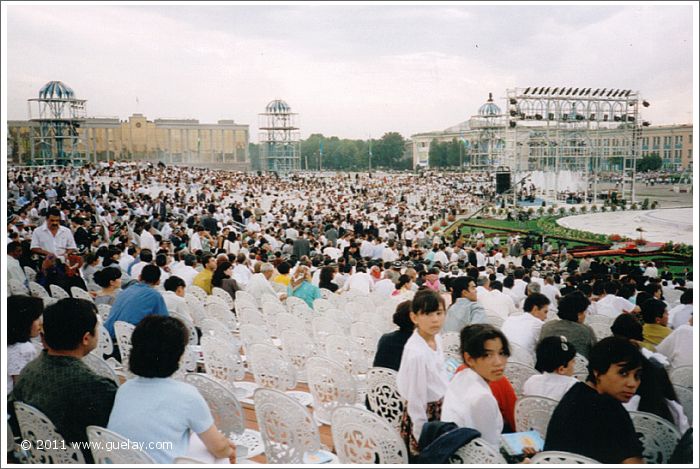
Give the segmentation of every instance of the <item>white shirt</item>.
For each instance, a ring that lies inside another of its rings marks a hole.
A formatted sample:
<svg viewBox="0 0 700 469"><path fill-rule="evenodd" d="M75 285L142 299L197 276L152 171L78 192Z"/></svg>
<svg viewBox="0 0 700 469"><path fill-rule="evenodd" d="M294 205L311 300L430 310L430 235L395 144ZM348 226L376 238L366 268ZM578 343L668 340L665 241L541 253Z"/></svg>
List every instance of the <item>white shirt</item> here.
<svg viewBox="0 0 700 469"><path fill-rule="evenodd" d="M192 285L194 279L199 272L191 266L187 266L183 262L174 267L171 274L172 276L176 276L180 278L185 281L186 287L188 287Z"/></svg>
<svg viewBox="0 0 700 469"><path fill-rule="evenodd" d="M488 314L496 315L505 319L510 315L517 313L517 309L512 298L508 295L496 289L494 289L482 295L477 296L478 301L484 308Z"/></svg>
<svg viewBox="0 0 700 469"><path fill-rule="evenodd" d="M199 250L202 250L203 248L200 235L197 233L195 233L191 236L189 246L190 252L194 253Z"/></svg>
<svg viewBox="0 0 700 469"><path fill-rule="evenodd" d="M249 281L246 286L245 290L257 299L261 299L264 293L270 294L277 297L277 292L273 288L270 283L265 277L263 273L252 274ZM234 272L234 279L235 277L235 270Z"/></svg>
<svg viewBox="0 0 700 469"><path fill-rule="evenodd" d="M14 257L7 255L7 280L15 280L19 282L23 287L25 292L29 292L27 285L27 278L25 273L18 260Z"/></svg>
<svg viewBox="0 0 700 469"><path fill-rule="evenodd" d="M171 291L162 291L161 293L165 302L168 311L173 311L185 317L191 322L193 322L186 302L184 298L178 296L175 292Z"/></svg>
<svg viewBox="0 0 700 469"><path fill-rule="evenodd" d="M131 270L131 275L130 273L131 278L136 279L138 280L140 275L142 271L145 266L151 264L146 262L141 261L133 266Z"/></svg>
<svg viewBox="0 0 700 469"><path fill-rule="evenodd" d="M130 255L125 251L121 256L119 262L119 266L123 272L127 272L128 270L129 265L131 265L135 259L134 257Z"/></svg>
<svg viewBox="0 0 700 469"><path fill-rule="evenodd" d="M436 350L431 349L426 342L415 330L405 345L396 380L397 388L400 394L407 402L407 410L412 422L414 437L419 440L422 427L428 421L426 412L428 403L437 401L444 396L448 385L448 381L442 344L442 340L439 334L435 336Z"/></svg>
<svg viewBox="0 0 700 469"><path fill-rule="evenodd" d="M78 250L74 240L72 232L67 228L63 226L59 226L55 236L50 232L46 223L45 223L33 231L30 248L40 248L52 253L58 257L63 258L67 249Z"/></svg>
<svg viewBox="0 0 700 469"><path fill-rule="evenodd" d="M660 343L656 347L656 351L668 357L672 367L676 368L680 366L693 366L693 327L689 325L681 325L670 334Z"/></svg>
<svg viewBox="0 0 700 469"><path fill-rule="evenodd" d="M374 250L374 245L370 242L367 240L363 240L360 246L360 256L364 258L371 258L373 254Z"/></svg>
<svg viewBox="0 0 700 469"><path fill-rule="evenodd" d="M233 270L232 275L233 279L237 282L239 286L244 287L248 284L253 274L247 266L242 264L236 264Z"/></svg>
<svg viewBox="0 0 700 469"><path fill-rule="evenodd" d="M371 277L368 273L362 272L358 272L350 276L345 286L347 290L354 290L363 293L369 294L371 291L373 282Z"/></svg>
<svg viewBox="0 0 700 469"><path fill-rule="evenodd" d="M154 237L148 230L144 229L141 234L140 239L140 245L141 249L148 249L155 255L158 249L157 243Z"/></svg>
<svg viewBox="0 0 700 469"><path fill-rule="evenodd" d="M386 278L377 282L374 286L374 291L381 297L390 297L395 290L395 285L392 280Z"/></svg>
<svg viewBox="0 0 700 469"><path fill-rule="evenodd" d="M38 352L32 341L11 344L7 348L7 392L8 394L13 390L14 384L12 377L13 375L18 376L24 367L37 356Z"/></svg>
<svg viewBox="0 0 700 469"><path fill-rule="evenodd" d="M559 290L555 285L545 284L541 288L541 293L547 297L550 301L550 309L556 309L557 305L557 297L560 295Z"/></svg>
<svg viewBox="0 0 700 469"><path fill-rule="evenodd" d="M676 306L669 311L669 315L668 326L673 329L676 329L683 325L687 325L693 311L693 304L681 304Z"/></svg>
<svg viewBox="0 0 700 469"><path fill-rule="evenodd" d="M596 302L596 314L608 316L614 319L625 311L630 311L634 309L635 305L623 298L612 294L608 294Z"/></svg>
<svg viewBox="0 0 700 469"><path fill-rule="evenodd" d="M509 316L504 322L501 329L509 341L515 343L533 354L544 322L529 313L526 312L518 315Z"/></svg>
<svg viewBox="0 0 700 469"><path fill-rule="evenodd" d="M468 368L457 373L447 387L442 408L441 421L453 422L460 427L472 428L481 432L481 437L492 445L498 447L500 442L500 436L503 429L503 419L496 400L487 382L472 369Z"/></svg>
<svg viewBox="0 0 700 469"><path fill-rule="evenodd" d="M534 375L527 379L523 386L523 394L531 396L543 396L558 401L562 398L571 387L579 381L575 377L548 372L542 374Z"/></svg>

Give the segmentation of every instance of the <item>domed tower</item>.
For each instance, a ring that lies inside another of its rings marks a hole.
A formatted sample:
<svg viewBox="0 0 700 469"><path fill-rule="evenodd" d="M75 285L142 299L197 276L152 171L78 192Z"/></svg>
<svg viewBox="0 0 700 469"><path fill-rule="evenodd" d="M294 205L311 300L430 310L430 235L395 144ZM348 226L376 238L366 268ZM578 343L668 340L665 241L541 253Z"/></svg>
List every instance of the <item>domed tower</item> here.
<svg viewBox="0 0 700 469"><path fill-rule="evenodd" d="M503 133L505 129L505 122L504 117L500 108L493 100L492 93L490 93L487 102L480 106L477 115L472 117L469 122L470 128L479 131L477 139L471 142L464 142L469 152L471 166L476 169L481 169L492 168L499 164L505 148L505 142Z"/></svg>
<svg viewBox="0 0 700 469"><path fill-rule="evenodd" d="M85 120L85 100L77 99L73 90L61 81L50 81L40 89L38 98L33 98L28 100L29 105L30 121L36 123L31 128L31 165L82 165L85 161L85 153L79 153L80 138L78 132L79 128Z"/></svg>
<svg viewBox="0 0 700 469"><path fill-rule="evenodd" d="M268 103L264 113L259 114L260 121L259 126L260 133L259 138L262 170L275 171L284 174L301 169L300 160L300 139L299 128L296 124L296 113L291 112L291 107L284 101L279 98Z"/></svg>

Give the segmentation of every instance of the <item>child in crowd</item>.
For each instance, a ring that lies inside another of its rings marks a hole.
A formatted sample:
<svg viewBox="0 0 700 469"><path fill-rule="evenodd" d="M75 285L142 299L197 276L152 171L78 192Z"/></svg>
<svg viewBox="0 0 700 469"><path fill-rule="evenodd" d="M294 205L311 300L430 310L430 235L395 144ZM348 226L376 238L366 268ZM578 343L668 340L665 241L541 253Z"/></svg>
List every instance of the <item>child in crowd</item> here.
<svg viewBox="0 0 700 469"><path fill-rule="evenodd" d="M532 376L524 383L523 390L524 395L533 395L546 397L554 400L559 401L577 381L573 376L576 350L573 344L569 343L565 336L550 336L541 340L536 349L536 361L535 368L542 374Z"/></svg>
<svg viewBox="0 0 700 469"><path fill-rule="evenodd" d="M8 339L7 356L8 363L7 376L7 390L8 394L13 390L14 384L23 368L38 355L38 351L31 339L39 336L42 326L43 300L39 298L19 295L8 297L7 302Z"/></svg>

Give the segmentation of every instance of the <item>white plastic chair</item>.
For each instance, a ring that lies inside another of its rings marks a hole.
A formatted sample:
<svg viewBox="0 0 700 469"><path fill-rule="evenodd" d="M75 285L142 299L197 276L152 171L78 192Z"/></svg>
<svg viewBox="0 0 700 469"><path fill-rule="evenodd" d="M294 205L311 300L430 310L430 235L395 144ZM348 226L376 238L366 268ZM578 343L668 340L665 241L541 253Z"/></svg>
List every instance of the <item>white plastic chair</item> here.
<svg viewBox="0 0 700 469"><path fill-rule="evenodd" d="M200 287L196 285L191 285L186 288L186 293L191 295L195 297L203 304L205 303L208 296L207 292Z"/></svg>
<svg viewBox="0 0 700 469"><path fill-rule="evenodd" d="M510 360L506 363L504 374L512 384L517 396L519 397L523 395L523 386L527 378L540 373L529 365L515 361Z"/></svg>
<svg viewBox="0 0 700 469"><path fill-rule="evenodd" d="M443 345L443 351L446 357L453 358L459 362L463 362L463 359L461 351L460 336L459 332L450 331L448 332L443 332L441 333Z"/></svg>
<svg viewBox="0 0 700 469"><path fill-rule="evenodd" d="M97 307L98 313L102 321L102 322L106 322L111 312L111 305L107 304L98 304Z"/></svg>
<svg viewBox="0 0 700 469"><path fill-rule="evenodd" d="M287 330L282 333L280 337L283 351L292 363L296 371L297 377L297 381L302 382L307 382L306 365L309 358L315 356L315 348L313 342L309 341L307 335L294 330Z"/></svg>
<svg viewBox="0 0 700 469"><path fill-rule="evenodd" d="M525 364L531 367L534 367L536 361L536 357L532 352L513 342L509 342L510 354L509 360L511 360Z"/></svg>
<svg viewBox="0 0 700 469"><path fill-rule="evenodd" d="M589 325L594 332L597 340L602 340L602 339L613 335L610 328L610 324L603 322L594 322Z"/></svg>
<svg viewBox="0 0 700 469"><path fill-rule="evenodd" d="M691 390L693 390L693 366L681 366L671 369L669 373L669 378L672 383L679 386L682 386Z"/></svg>
<svg viewBox="0 0 700 469"><path fill-rule="evenodd" d="M267 332L267 322L262 315L259 310L248 307L244 307L236 310L237 312L239 322L241 326L245 324L249 325L253 325L259 327Z"/></svg>
<svg viewBox="0 0 700 469"><path fill-rule="evenodd" d="M573 376L579 380L585 382L587 378L588 374L588 361L585 357L578 353L575 354L574 361L575 359L574 366L574 371Z"/></svg>
<svg viewBox="0 0 700 469"><path fill-rule="evenodd" d="M693 391L688 388L674 384L673 386L677 396L679 404L683 407L684 413L690 425L692 425L693 419Z"/></svg>
<svg viewBox="0 0 700 469"><path fill-rule="evenodd" d="M264 344L274 346L270 334L262 328L253 324L242 324L239 331L240 337L246 349L246 353L248 353L248 349L254 344Z"/></svg>
<svg viewBox="0 0 700 469"><path fill-rule="evenodd" d="M352 316L341 309L330 309L325 312L325 316L331 319L337 323L341 328L344 334L349 335L351 326L353 321Z"/></svg>
<svg viewBox="0 0 700 469"><path fill-rule="evenodd" d="M28 281L35 282L36 282L37 272L32 268L28 266L24 266L23 269Z"/></svg>
<svg viewBox="0 0 700 469"><path fill-rule="evenodd" d="M305 455L321 451L320 437L317 424L305 407L300 404L293 398L279 391L261 388L255 391L254 398L256 418L265 449L266 463L271 464L303 464L305 460Z"/></svg>
<svg viewBox="0 0 700 469"><path fill-rule="evenodd" d="M275 321L276 325L277 337L281 337L281 334L288 330L294 330L303 334L307 333L306 329L306 325L295 316L286 312L277 314Z"/></svg>
<svg viewBox="0 0 700 469"><path fill-rule="evenodd" d="M113 381L119 386L120 384L119 376L106 360L102 358L94 353L88 353L82 360L89 368L97 374L104 377L111 379Z"/></svg>
<svg viewBox="0 0 700 469"><path fill-rule="evenodd" d="M329 309L333 309L335 305L328 300L323 298L319 298L313 301L313 307L314 311L320 315L323 315L325 311Z"/></svg>
<svg viewBox="0 0 700 469"><path fill-rule="evenodd" d="M678 430L669 422L653 414L636 411L630 411L629 414L637 433L644 448L644 452L643 456L648 464L666 464L673 452L681 436Z"/></svg>
<svg viewBox="0 0 700 469"><path fill-rule="evenodd" d="M82 299L89 301L93 303L94 303L94 298L86 291L76 286L73 286L70 288L70 292L73 298Z"/></svg>
<svg viewBox="0 0 700 469"><path fill-rule="evenodd" d="M308 387L313 397L314 415L317 421L326 424L331 425L331 415L336 407L343 405L354 405L358 403L358 388L357 381L341 364L322 357L312 357L307 362Z"/></svg>
<svg viewBox="0 0 700 469"><path fill-rule="evenodd" d="M100 357L112 355L114 345L109 333L105 327L101 324L102 323L98 324L99 330L98 344L96 349L99 353Z"/></svg>
<svg viewBox="0 0 700 469"><path fill-rule="evenodd" d="M360 344L366 355L368 362L372 360L376 353L378 342L381 336L381 331L371 324L362 322L356 322L351 325L351 337L355 339Z"/></svg>
<svg viewBox="0 0 700 469"><path fill-rule="evenodd" d="M31 296L40 298L44 299L51 298L49 294L40 284L34 281L29 281L28 286ZM54 298L52 298L54 303L57 300ZM45 301L45 306L49 306L48 305Z"/></svg>
<svg viewBox="0 0 700 469"><path fill-rule="evenodd" d="M288 357L280 350L273 346L262 344L253 344L249 349L247 356L249 368L255 379L256 384L260 387L275 389L284 392L295 399L303 405L307 406L312 404L313 400L312 396L309 392L291 390L297 385L296 370Z"/></svg>
<svg viewBox="0 0 700 469"><path fill-rule="evenodd" d="M330 335L326 337L325 351L328 358L341 364L353 375L364 375L368 370L368 359L361 345L356 342L353 338L339 335Z"/></svg>
<svg viewBox="0 0 700 469"><path fill-rule="evenodd" d="M223 300L231 311L234 309L234 301L230 294L225 290L221 288L217 287L212 287L212 296L217 297Z"/></svg>
<svg viewBox="0 0 700 469"><path fill-rule="evenodd" d="M505 458L500 454L499 449L491 445L483 439L479 437L472 440L467 444L459 448L450 458L450 464L469 464L483 466L493 464L507 464Z"/></svg>
<svg viewBox="0 0 700 469"><path fill-rule="evenodd" d="M57 285L53 284L49 286L51 295L54 299L60 300L62 299L71 298L69 294L62 288Z"/></svg>
<svg viewBox="0 0 700 469"><path fill-rule="evenodd" d="M331 429L335 449L341 464L408 464L408 451L402 438L395 428L372 412L354 407L342 406L333 411Z"/></svg>
<svg viewBox="0 0 700 469"><path fill-rule="evenodd" d="M201 338L201 347L206 373L211 376L226 383L231 387L232 391L238 399L244 399L250 397L257 386L253 383L241 381L245 375L245 368L241 357L236 347L233 343L220 340L212 336L203 335Z"/></svg>
<svg viewBox="0 0 700 469"><path fill-rule="evenodd" d="M117 464L121 465L140 464L155 464L153 458L146 453L135 448L129 444L129 440L114 432L102 427L91 425L86 428L86 432L88 439L91 444L90 447L95 463L96 464Z"/></svg>
<svg viewBox="0 0 700 469"><path fill-rule="evenodd" d="M397 372L389 368L377 367L373 367L368 370L366 379L367 397L369 408L375 413L391 424L399 432L404 409L406 404L398 391L396 383Z"/></svg>
<svg viewBox="0 0 700 469"><path fill-rule="evenodd" d="M189 373L185 375L184 381L195 386L207 403L216 423L217 428L239 446L236 459L251 458L263 453L264 449L259 432L245 429L245 417L242 406L232 391L222 383L204 374ZM245 451L240 451L243 446Z"/></svg>
<svg viewBox="0 0 700 469"><path fill-rule="evenodd" d="M568 465L581 464L602 464L595 460L578 454L561 451L544 451L536 454L530 458L531 464L564 464Z"/></svg>
<svg viewBox="0 0 700 469"><path fill-rule="evenodd" d="M316 343L320 345L326 344L325 343L326 338L330 335L344 335L342 329L335 321L328 317L322 316L317 316L312 321L313 336Z"/></svg>
<svg viewBox="0 0 700 469"><path fill-rule="evenodd" d="M224 306L214 303L210 304L206 307L206 312L207 316L220 322L225 325L227 329L231 332L236 331L238 326L236 319L233 313Z"/></svg>
<svg viewBox="0 0 700 469"><path fill-rule="evenodd" d="M80 450L65 442L63 436L58 433L55 426L47 416L37 409L24 403L15 401L14 405L22 439L30 443L26 452L29 464L85 464L84 457ZM42 443L50 441L50 444L37 445L39 439Z"/></svg>
<svg viewBox="0 0 700 469"><path fill-rule="evenodd" d="M553 412L558 405L558 401L540 396L523 396L516 401L515 408L515 423L517 432L524 432L532 430L536 430L544 439L546 436L547 428Z"/></svg>
<svg viewBox="0 0 700 469"><path fill-rule="evenodd" d="M237 308L240 301L241 302L246 303L257 308L259 307L258 301L253 295L248 292L243 290L236 291L236 298L235 303Z"/></svg>
<svg viewBox="0 0 700 469"><path fill-rule="evenodd" d="M14 279L8 279L7 282L10 295L24 295L26 296L29 292L28 288L24 288L26 287L19 281Z"/></svg>
<svg viewBox="0 0 700 469"><path fill-rule="evenodd" d="M134 330L135 326L129 323L122 321L116 321L114 324L115 336L120 353L122 366L125 370L129 369L128 361L132 346L131 341L131 337Z"/></svg>

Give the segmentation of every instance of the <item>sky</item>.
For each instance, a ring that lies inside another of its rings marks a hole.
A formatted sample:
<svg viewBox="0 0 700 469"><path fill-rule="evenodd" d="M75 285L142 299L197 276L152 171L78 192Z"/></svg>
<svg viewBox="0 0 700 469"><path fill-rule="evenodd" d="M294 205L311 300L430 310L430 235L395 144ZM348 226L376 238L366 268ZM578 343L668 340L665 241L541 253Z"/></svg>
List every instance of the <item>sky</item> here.
<svg viewBox="0 0 700 469"><path fill-rule="evenodd" d="M165 5L95 4L91 5L5 4L7 61L5 70L7 119L28 119L27 103L47 81L60 80L72 87L78 97L87 100L87 116L126 118L140 112L149 118L194 118L205 124L228 118L250 126L250 142L258 142L259 114L272 99L284 99L297 114L302 139L313 133L344 138L376 138L392 130L404 135L444 129L470 118L486 100L490 91L503 109L507 88L545 86L625 88L638 91L651 105L642 116L653 124L693 123L693 33L694 11L690 4L546 5L493 4L469 5L458 3L432 4Z"/></svg>

